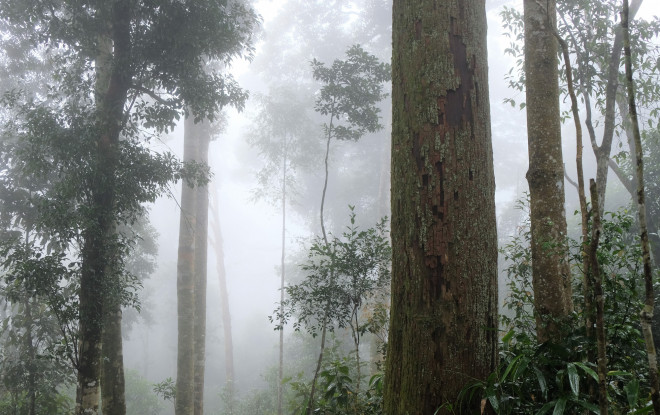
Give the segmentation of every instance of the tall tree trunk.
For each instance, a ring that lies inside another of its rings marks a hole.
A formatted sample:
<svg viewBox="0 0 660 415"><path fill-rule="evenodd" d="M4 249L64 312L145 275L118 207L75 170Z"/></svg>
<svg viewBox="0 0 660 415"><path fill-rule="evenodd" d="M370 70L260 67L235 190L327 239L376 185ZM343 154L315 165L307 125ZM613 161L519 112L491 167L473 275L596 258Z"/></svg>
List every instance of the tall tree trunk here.
<svg viewBox="0 0 660 415"><path fill-rule="evenodd" d="M284 355L284 332L283 328L284 324L283 308L284 300L285 270L286 246L286 206L287 188L286 184L287 180L288 146L286 130L283 137L282 178L282 218L281 241L281 264L280 287L280 311L282 316L280 320L280 326L282 327L279 331L279 353L278 376L277 409L277 414L282 415L283 411L283 377Z"/></svg>
<svg viewBox="0 0 660 415"><path fill-rule="evenodd" d="M652 331L652 322L654 307L653 273L650 255L650 249L647 226L644 178L644 165L642 147L634 91L634 87L629 30L628 26L629 20L629 9L628 0L624 0L622 19L622 27L624 35L625 67L629 109L635 144L636 158L637 199L640 235L645 283L645 303L640 318L647 352L649 367L649 380L654 411L656 415L660 414L660 384L658 374L657 356Z"/></svg>
<svg viewBox="0 0 660 415"><path fill-rule="evenodd" d="M36 385L37 387L36 358L36 352L32 329L34 322L30 297L26 294L23 300L25 319L27 323L25 329L25 335L24 339L27 352L26 366L27 372L27 411L28 415L37 415L36 411L37 407L36 402L37 398Z"/></svg>
<svg viewBox="0 0 660 415"><path fill-rule="evenodd" d="M324 218L324 213L325 201L327 192L329 175L329 159L330 145L333 134L333 127L334 115L332 113L327 131L326 149L324 161L325 174L320 207L320 222L324 243L328 246L328 241ZM318 377L320 372L324 355L327 335L327 310L321 321L321 334L319 354L310 389L306 414L311 415L314 407L314 399ZM332 271L329 278L333 278Z"/></svg>
<svg viewBox="0 0 660 415"><path fill-rule="evenodd" d="M119 137L122 128L123 112L131 77L130 69L127 65L130 54L130 0L119 0L113 3L109 23L109 37L100 39L97 58L96 87L97 133L97 153L93 162L95 170L92 180L91 210L95 214L88 226L82 231L83 241L81 252L82 263L79 296L79 351L75 415L95 415L99 413L100 381L100 369L103 319L105 304L104 298L108 293L108 286L116 283L114 270L115 250L114 244L116 237L114 212L116 173Z"/></svg>
<svg viewBox="0 0 660 415"><path fill-rule="evenodd" d="M122 332L122 314L120 302L113 299L106 301L106 310L104 314L102 346L101 373L101 377L102 409L103 415L126 415L125 388L123 357Z"/></svg>
<svg viewBox="0 0 660 415"><path fill-rule="evenodd" d="M195 390L194 415L204 415L204 395L206 330L207 258L208 236L208 209L209 205L208 194L208 187L204 185L195 188L196 202L195 260L195 288L194 355L195 363L194 386ZM209 126L204 124L187 125L192 128L193 139L198 141L198 154L196 162L208 165L208 153L211 132Z"/></svg>
<svg viewBox="0 0 660 415"><path fill-rule="evenodd" d="M232 329L226 273L224 262L224 256L223 241L219 216L219 202L214 185L211 189L213 224L212 223L213 239L212 244L216 259L216 265L220 290L221 312L225 345L225 368L226 380L230 387L233 388L231 384L235 381L233 351Z"/></svg>
<svg viewBox="0 0 660 415"><path fill-rule="evenodd" d="M585 278L590 278L593 282L593 289L595 304L596 337L597 341L598 400L600 411L600 415L608 415L607 381L607 362L606 349L607 343L604 319L604 295L602 285L602 274L597 254L600 236L602 232L602 228L599 205L598 204L600 199L597 193L597 183L591 178L590 185L590 192L592 203L592 211L593 217L588 257L585 269Z"/></svg>
<svg viewBox="0 0 660 415"><path fill-rule="evenodd" d="M393 0L393 69L392 192L392 306L386 367L385 414L443 414L452 412L442 405L455 402L460 389L476 379L484 379L495 369L497 362L497 246L494 195L494 180L490 124L487 67L485 2L481 0L449 0L442 3L432 0ZM481 400L476 396L453 407L455 413L481 413Z"/></svg>
<svg viewBox="0 0 660 415"><path fill-rule="evenodd" d="M195 256L196 206L197 202L195 189L190 186L184 181L182 185L181 207L179 237L177 272L178 345L177 350L177 370L175 411L176 415L194 415L194 409L195 339L194 335L195 299ZM184 134L184 149L183 162L197 160L199 141L193 136L191 126L194 122L193 117L187 117L185 121Z"/></svg>
<svg viewBox="0 0 660 415"><path fill-rule="evenodd" d="M556 22L556 0L538 2L534 0L524 0L526 101L529 159L529 169L527 173L530 195L531 242L532 260L532 277L538 340L542 342L559 335L559 323L573 311L571 279L565 241L567 230L564 203L564 172L561 142L557 57Z"/></svg>

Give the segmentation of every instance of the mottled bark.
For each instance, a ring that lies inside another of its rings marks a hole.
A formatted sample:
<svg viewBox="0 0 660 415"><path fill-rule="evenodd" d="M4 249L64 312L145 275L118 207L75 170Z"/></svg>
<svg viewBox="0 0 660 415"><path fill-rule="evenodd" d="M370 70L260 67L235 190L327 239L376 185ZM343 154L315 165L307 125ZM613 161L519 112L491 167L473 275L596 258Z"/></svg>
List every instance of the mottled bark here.
<svg viewBox="0 0 660 415"><path fill-rule="evenodd" d="M209 205L208 194L208 189L206 185L195 187L196 207L196 214L195 249L194 253L195 257L195 287L194 352L195 365L194 382L195 399L194 404L194 415L203 415L204 411L205 359L206 339L206 325L207 309L206 305L207 285L208 218L208 209ZM211 131L207 124L201 123L187 126L193 129L191 138L198 141L198 153L196 162L208 165L208 152L211 135Z"/></svg>
<svg viewBox="0 0 660 415"><path fill-rule="evenodd" d="M556 2L551 1L524 0L526 101L529 161L527 176L530 195L531 245L532 257L532 277L538 340L544 341L559 335L559 324L573 311L571 280L565 240L567 229L564 205L564 172L561 142L557 57L556 22Z"/></svg>
<svg viewBox="0 0 660 415"><path fill-rule="evenodd" d="M175 410L175 415L194 415L194 397L195 349L194 325L195 321L195 253L196 209L197 202L195 189L184 181L182 188L180 222L177 270L177 300L178 322L177 372ZM192 117L187 117L185 122L183 162L197 159L199 141L193 136L191 125L195 123Z"/></svg>
<svg viewBox="0 0 660 415"><path fill-rule="evenodd" d="M650 255L650 247L647 227L644 178L644 164L640 132L635 99L629 30L628 26L629 18L629 9L628 0L624 0L621 26L623 30L625 59L626 84L628 96L628 105L635 144L636 160L637 195L637 205L645 284L645 298L644 307L641 313L641 322L649 364L649 380L651 397L655 415L660 414L660 385L658 371L656 350L653 338L652 324L654 305L653 272Z"/></svg>
<svg viewBox="0 0 660 415"><path fill-rule="evenodd" d="M126 415L125 388L123 357L122 332L122 312L119 302L113 299L112 301L107 301L104 316L102 345L101 376L102 409L103 415Z"/></svg>
<svg viewBox="0 0 660 415"><path fill-rule="evenodd" d="M115 188L119 136L122 128L123 110L130 84L131 71L128 65L130 53L130 0L119 0L113 3L108 22L108 37L100 37L96 63L96 76L97 152L92 163L95 169L91 181L91 191L90 210L94 215L82 231L83 241L81 252L82 261L79 295L79 351L75 415L95 415L99 413L100 384L100 369L104 304L108 286L112 283L115 255Z"/></svg>
<svg viewBox="0 0 660 415"><path fill-rule="evenodd" d="M497 360L497 249L494 198L494 181L488 93L485 4L483 0L456 0L441 2L429 0L395 0L393 6L393 51L392 212L391 234L393 247L391 317L386 367L385 414L434 414L442 404L454 403L461 388L477 379L484 379L495 369ZM480 413L481 401L476 397L453 408L458 413ZM452 413L444 407L437 414Z"/></svg>

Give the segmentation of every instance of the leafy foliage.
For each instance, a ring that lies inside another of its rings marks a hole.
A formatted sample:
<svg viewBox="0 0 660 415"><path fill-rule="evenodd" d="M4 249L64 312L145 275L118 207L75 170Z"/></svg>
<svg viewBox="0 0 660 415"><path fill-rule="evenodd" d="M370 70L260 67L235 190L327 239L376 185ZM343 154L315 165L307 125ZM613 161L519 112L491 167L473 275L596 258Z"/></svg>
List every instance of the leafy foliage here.
<svg viewBox="0 0 660 415"><path fill-rule="evenodd" d="M355 215L351 206L350 223L341 237L332 236L327 244L318 236L309 248L307 261L300 266L307 275L301 283L290 285L285 288L287 297L282 308L278 308L270 318L272 322L281 322L285 325L294 317L293 327L296 331L305 328L312 336L318 334L325 323L331 331L335 326L341 328L351 326L361 332L366 329L359 324L359 312L366 302L378 297L389 282L389 265L391 250L386 235L386 219L382 219L373 229L361 230L355 225ZM284 329L279 324L275 329Z"/></svg>
<svg viewBox="0 0 660 415"><path fill-rule="evenodd" d="M463 396L468 397L481 392L498 414L537 413L573 413L583 411L598 413L598 408L594 401L597 378L595 364L588 361L589 351L597 348L585 335L579 312L563 328L565 335L561 338L538 344L534 330L535 323L532 311L533 301L529 247L529 230L525 225L521 231L502 251L508 262L507 272L510 293L505 304L506 311L501 319L505 330L500 349L500 367L488 379L463 390ZM637 317L641 307L641 254L632 232L633 218L626 212L607 213L609 219L603 222L603 231L598 256L604 274L605 322L607 328L608 394L610 407L618 413L634 410L644 411L647 405L648 389L645 349ZM573 264L582 264L577 242L572 242ZM580 284L576 284L574 292L576 305L584 304ZM583 274L578 265L573 268L578 276Z"/></svg>
<svg viewBox="0 0 660 415"><path fill-rule="evenodd" d="M158 396L156 391L150 383L133 370L127 370L125 374L126 390L126 415L160 415L162 408L162 403Z"/></svg>
<svg viewBox="0 0 660 415"><path fill-rule="evenodd" d="M323 116L330 116L330 121L325 126L326 134L339 140L351 140L356 141L367 132L374 132L382 128L379 122L379 109L374 105L385 97L383 91L382 84L390 79L390 68L388 64L379 62L377 58L362 49L358 44L346 50L346 60L335 60L329 68L314 58L312 65L314 79L323 82L314 109Z"/></svg>
<svg viewBox="0 0 660 415"><path fill-rule="evenodd" d="M312 408L312 413L322 415L346 415L351 414L374 415L382 414L383 383L384 378L382 373L375 373L369 380L367 389L359 392L355 388L356 381L353 377L356 372L355 359L342 358L334 354L332 358L326 359L319 375L319 388L321 395ZM303 415L307 413L309 393L309 384L300 376L295 380L290 381L291 388L295 394L290 402L290 409L294 415Z"/></svg>

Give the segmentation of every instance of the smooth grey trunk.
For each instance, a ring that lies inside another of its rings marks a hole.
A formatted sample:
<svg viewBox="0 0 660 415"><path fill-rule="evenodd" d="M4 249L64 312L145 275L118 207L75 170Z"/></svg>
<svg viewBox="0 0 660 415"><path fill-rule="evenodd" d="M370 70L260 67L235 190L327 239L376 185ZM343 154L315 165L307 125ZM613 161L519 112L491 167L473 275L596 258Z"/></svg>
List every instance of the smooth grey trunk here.
<svg viewBox="0 0 660 415"><path fill-rule="evenodd" d="M208 212L209 204L208 187L204 185L195 187L196 209L195 230L194 268L195 276L194 303L195 307L194 324L194 392L195 396L194 403L194 415L203 415L204 411L206 328L207 306L206 302L207 290L207 261L208 239ZM196 161L204 165L208 165L208 153L211 132L209 126L203 122L196 124L186 124L186 128L191 128L191 137L198 142Z"/></svg>
<svg viewBox="0 0 660 415"><path fill-rule="evenodd" d="M556 23L556 0L539 2L535 0L524 0L526 103L529 159L529 169L526 176L529 184L532 264L532 280L534 292L534 303L538 340L542 342L560 335L561 322L569 316L573 309L571 279L566 247L567 227L564 206L564 171L561 141L557 56Z"/></svg>
<svg viewBox="0 0 660 415"><path fill-rule="evenodd" d="M197 201L195 189L184 181L182 187L177 268L177 303L178 325L177 363L175 410L175 415L194 415L194 410L195 339L194 334L195 312L195 255L196 207ZM183 162L189 162L197 159L199 141L191 134L192 130L190 124L194 124L193 117L187 117L184 123L189 125L184 130L184 147Z"/></svg>
<svg viewBox="0 0 660 415"><path fill-rule="evenodd" d="M283 328L284 324L283 308L284 300L285 272L286 244L286 206L287 188L286 184L287 178L288 148L287 136L285 130L283 140L284 146L283 150L282 171L282 217L281 240L281 264L280 287L280 312L281 316L280 323L281 328L279 332L279 352L277 400L277 411L278 415L282 415L283 407L283 377L284 355L284 332Z"/></svg>
<svg viewBox="0 0 660 415"><path fill-rule="evenodd" d="M212 186L210 193L212 201L212 228L213 233L212 246L215 254L220 292L221 311L225 348L225 366L226 382L233 391L232 381L235 382L234 368L232 330L229 299L227 284L226 272L224 264L224 248L219 216L219 200L214 186Z"/></svg>

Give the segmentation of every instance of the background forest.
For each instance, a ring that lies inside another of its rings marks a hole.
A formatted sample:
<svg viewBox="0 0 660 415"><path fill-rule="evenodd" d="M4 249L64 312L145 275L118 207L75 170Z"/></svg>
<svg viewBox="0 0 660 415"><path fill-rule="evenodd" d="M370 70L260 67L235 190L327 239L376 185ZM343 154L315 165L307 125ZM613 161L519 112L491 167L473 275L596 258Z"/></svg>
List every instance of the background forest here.
<svg viewBox="0 0 660 415"><path fill-rule="evenodd" d="M0 414L232 414L379 414L383 413L393 251L390 242L392 102L392 2L387 0L133 1L0 1L0 122ZM627 99L620 0L557 0L557 37L565 42L568 68L559 47L557 57L564 185L566 233L560 243L544 248L558 253L569 277L568 308L539 321L543 298L533 280L530 192L526 174L534 163L528 153L523 1L486 0L489 90L497 220L499 325L497 366L490 375L463 383L457 400L432 401L438 413L470 413L475 401L484 414L653 413L653 382L640 314L648 304L639 236L635 135ZM658 286L657 261L660 256L660 7L654 0L633 0L630 5L630 44L643 157L653 285ZM660 344L660 312L651 317L655 344ZM602 281L588 278L595 263ZM576 127L571 92L580 118ZM588 179L596 179L591 199ZM597 340L602 326L606 341ZM582 162L585 178L577 177Z"/></svg>

